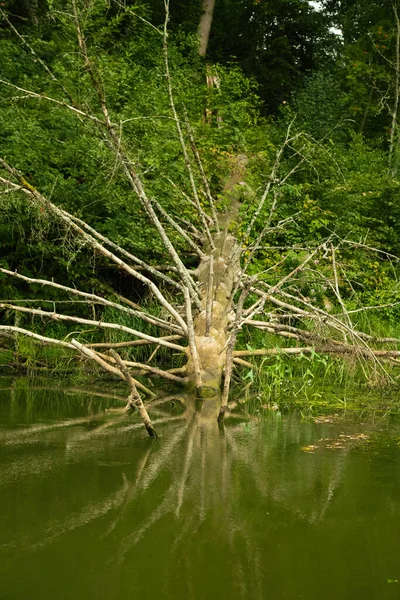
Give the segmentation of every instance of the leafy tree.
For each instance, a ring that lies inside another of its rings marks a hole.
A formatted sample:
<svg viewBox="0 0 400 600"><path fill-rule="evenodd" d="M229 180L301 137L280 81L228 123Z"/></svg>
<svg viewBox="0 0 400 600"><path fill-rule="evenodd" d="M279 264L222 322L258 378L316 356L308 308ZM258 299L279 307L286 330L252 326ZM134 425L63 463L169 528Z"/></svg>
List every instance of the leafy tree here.
<svg viewBox="0 0 400 600"><path fill-rule="evenodd" d="M328 22L323 13L315 11L306 0L279 0L278 2L246 0L222 0L216 3L208 53L209 58L214 61L224 63L237 62L246 74L255 77L259 84L259 92L269 113L275 111L283 101L289 101L291 94L299 85L302 79L329 56L329 49L335 38L328 32Z"/></svg>

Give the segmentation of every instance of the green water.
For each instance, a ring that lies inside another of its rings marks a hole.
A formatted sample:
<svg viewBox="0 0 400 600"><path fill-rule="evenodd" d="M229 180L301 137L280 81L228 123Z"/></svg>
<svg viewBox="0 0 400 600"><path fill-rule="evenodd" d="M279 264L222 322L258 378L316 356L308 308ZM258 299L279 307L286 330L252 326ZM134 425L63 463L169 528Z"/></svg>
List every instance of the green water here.
<svg viewBox="0 0 400 600"><path fill-rule="evenodd" d="M143 427L132 418L111 409L124 403L88 392L42 389L27 380L8 381L0 386L0 600L58 600L197 599L363 599L400 599L400 423L383 415L337 415L316 419L265 411L248 420L239 416L228 420L224 430L180 401L159 403L152 412L161 436L156 442L146 437Z"/></svg>

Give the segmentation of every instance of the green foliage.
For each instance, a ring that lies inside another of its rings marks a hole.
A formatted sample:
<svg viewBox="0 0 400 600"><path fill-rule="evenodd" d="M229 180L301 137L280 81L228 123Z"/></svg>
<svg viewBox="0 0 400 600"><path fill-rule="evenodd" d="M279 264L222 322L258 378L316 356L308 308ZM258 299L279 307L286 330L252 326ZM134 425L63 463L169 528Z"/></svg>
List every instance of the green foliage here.
<svg viewBox="0 0 400 600"><path fill-rule="evenodd" d="M275 111L283 101L288 101L291 94L298 86L302 78L319 64L325 60L334 39L328 29L328 21L322 13L314 11L308 2L301 0L258 1L250 0L239 0L235 2L223 0L216 3L208 53L210 60L225 63L236 61L247 75L255 77L259 84L259 92L264 101L264 106L269 112Z"/></svg>
<svg viewBox="0 0 400 600"><path fill-rule="evenodd" d="M318 70L305 80L304 85L294 97L292 105L298 127L302 128L317 140L329 139L329 141L344 142L348 140L349 132L354 126L353 120L354 115L349 108L347 97L337 73L330 71Z"/></svg>

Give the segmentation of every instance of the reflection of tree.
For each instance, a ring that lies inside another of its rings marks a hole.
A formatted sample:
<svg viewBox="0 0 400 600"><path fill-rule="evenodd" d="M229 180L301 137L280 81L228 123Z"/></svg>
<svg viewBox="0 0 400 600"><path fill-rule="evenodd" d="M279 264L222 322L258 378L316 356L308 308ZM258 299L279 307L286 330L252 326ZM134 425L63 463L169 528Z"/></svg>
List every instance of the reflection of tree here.
<svg viewBox="0 0 400 600"><path fill-rule="evenodd" d="M109 411L78 418L11 430L0 436L6 443L6 455L0 454L0 491L10 503L18 501L19 516L12 525L7 524L8 504L4 502L0 525L0 571L28 553L49 552L71 539L80 541L91 552L100 553L100 585L119 585L129 575L132 584L139 585L146 577L149 593L155 591L157 578L162 577L165 585L160 597L198 597L189 584L196 588L206 564L214 564L215 577L225 584L229 573L229 585L239 598L264 598L269 566L265 556L274 556L274 540L290 528L328 526L332 514L345 493L357 494L361 483L351 479L347 472L353 456L351 445L341 449L310 454L301 451L301 447L333 434L331 425L300 424L297 415L283 417L278 413L270 413L259 419L227 419L224 429L218 426L215 417L220 403L211 398L199 405L185 396L169 396L154 400L155 419L162 437L156 441L145 438L140 422L134 423L122 412ZM380 498L380 507L400 505L389 491ZM46 506L38 506L38 497L46 497Z"/></svg>

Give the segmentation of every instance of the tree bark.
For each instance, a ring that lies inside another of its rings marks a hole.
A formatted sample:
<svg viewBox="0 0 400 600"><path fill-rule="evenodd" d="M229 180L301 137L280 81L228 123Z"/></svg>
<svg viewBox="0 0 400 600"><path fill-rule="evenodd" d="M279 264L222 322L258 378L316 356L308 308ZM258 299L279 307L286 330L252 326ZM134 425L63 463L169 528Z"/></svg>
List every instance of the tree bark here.
<svg viewBox="0 0 400 600"><path fill-rule="evenodd" d="M213 236L215 249L209 248L205 257L201 260L197 270L199 285L202 294L201 303L201 309L194 319L194 331L198 356L201 367L201 373L203 394L220 392L223 372L225 368L230 329L232 322L233 297L232 293L238 276L239 264L237 249L237 243L233 236L224 232L219 232ZM189 356L188 365L189 374L194 372L193 360ZM210 277L210 267L212 271L212 277Z"/></svg>
<svg viewBox="0 0 400 600"><path fill-rule="evenodd" d="M198 31L200 42L199 48L199 52L200 56L206 56L209 38L212 23L215 0L203 0L202 4L203 12L200 21Z"/></svg>

